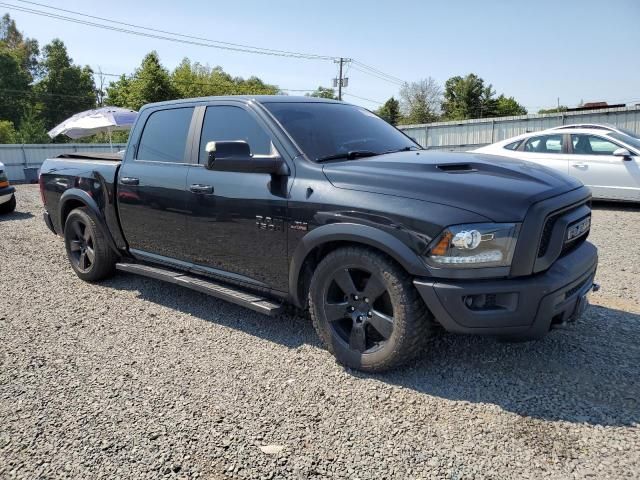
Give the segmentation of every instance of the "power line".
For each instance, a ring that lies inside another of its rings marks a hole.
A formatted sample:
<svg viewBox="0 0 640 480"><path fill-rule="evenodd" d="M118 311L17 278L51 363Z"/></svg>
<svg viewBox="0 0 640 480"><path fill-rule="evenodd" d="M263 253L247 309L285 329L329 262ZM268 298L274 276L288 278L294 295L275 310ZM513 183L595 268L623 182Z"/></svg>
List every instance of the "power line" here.
<svg viewBox="0 0 640 480"><path fill-rule="evenodd" d="M402 84L407 83L406 81L400 78L386 73L381 70L365 64L356 60L352 61L361 68L369 71L380 76L387 78L392 81L399 82Z"/></svg>
<svg viewBox="0 0 640 480"><path fill-rule="evenodd" d="M393 84L397 86L401 86L405 84L407 82L402 82L394 80L377 74L367 70L362 69L358 66L354 65L351 67L355 70L360 72L371 76L387 82Z"/></svg>
<svg viewBox="0 0 640 480"><path fill-rule="evenodd" d="M196 40L200 40L218 44L255 50L280 54L287 54L325 60L332 60L336 57L314 54L308 54L285 50L272 49L261 47L255 47L250 45L227 42L189 35L138 25L98 16L52 6L46 4L25 0L13 0L19 2L38 6L67 13L117 24L140 29L185 38Z"/></svg>
<svg viewBox="0 0 640 480"><path fill-rule="evenodd" d="M79 19L45 11L4 3L0 4L5 7L15 9L19 11L98 28L141 36L188 44L241 52L306 59L325 60L338 60L339 57L316 54L310 54L286 50L273 49L217 40L175 32L124 22L117 20L53 6L42 3L26 0L14 0L23 3L33 5L92 19L161 34L161 35L148 34ZM401 85L407 82L406 81L362 62L356 60L352 61L359 66L358 70L364 73ZM164 35L168 35L181 38L171 38ZM199 42L207 42L206 45Z"/></svg>
<svg viewBox="0 0 640 480"><path fill-rule="evenodd" d="M381 105L385 103L376 100L373 100L368 98L362 97L349 93L344 93L344 95L350 96L355 98L373 103L374 103Z"/></svg>
<svg viewBox="0 0 640 480"><path fill-rule="evenodd" d="M231 46L237 44L224 44L211 40L206 39L201 41L189 40L186 38L199 38L170 32L167 34L183 37L181 38L175 38L164 35L148 33L138 31L89 21L58 14L30 8L15 5L2 2L0 6L10 9L39 16L61 20L82 25L149 38L164 40L179 43L238 52L313 60L334 60L336 57L300 53L296 52L281 51L270 49L262 49L259 47L241 47ZM145 29L151 31L160 31L149 27L135 26L135 28ZM106 20L113 23L124 24L122 22ZM76 15L85 15L79 13Z"/></svg>

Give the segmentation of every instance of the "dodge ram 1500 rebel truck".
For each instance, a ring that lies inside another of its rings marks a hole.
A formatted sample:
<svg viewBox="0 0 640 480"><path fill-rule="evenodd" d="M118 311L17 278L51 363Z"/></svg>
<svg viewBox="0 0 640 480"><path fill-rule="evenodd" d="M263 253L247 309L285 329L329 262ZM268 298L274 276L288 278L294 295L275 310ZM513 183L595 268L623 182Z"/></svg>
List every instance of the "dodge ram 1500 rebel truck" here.
<svg viewBox="0 0 640 480"><path fill-rule="evenodd" d="M44 161L40 182L46 224L63 238L71 266L80 278L93 283L121 270L185 286L267 314L277 314L287 305L309 310L314 327L322 341L343 365L367 371L390 369L417 355L438 325L451 332L531 339L542 337L554 325L577 319L587 305L586 295L594 286L597 249L587 241L591 218L589 190L578 181L538 165L480 154L427 152L405 135L364 108L330 100L281 96L199 98L152 104L142 108L122 157L74 154Z"/></svg>

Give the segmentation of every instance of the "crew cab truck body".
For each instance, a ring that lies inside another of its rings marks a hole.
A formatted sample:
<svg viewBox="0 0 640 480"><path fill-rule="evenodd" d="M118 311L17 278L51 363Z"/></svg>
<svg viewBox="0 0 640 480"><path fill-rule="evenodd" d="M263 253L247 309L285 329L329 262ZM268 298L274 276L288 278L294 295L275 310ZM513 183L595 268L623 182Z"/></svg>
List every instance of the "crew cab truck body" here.
<svg viewBox="0 0 640 480"><path fill-rule="evenodd" d="M341 363L372 372L394 367L416 355L437 324L452 332L532 339L545 335L554 324L575 320L586 307L586 295L593 287L597 261L597 249L586 240L590 224L590 191L578 181L540 166L481 154L426 152L396 129L361 107L322 99L270 96L201 98L148 105L141 110L122 160L81 154L47 160L42 166L40 180L46 224L63 238L72 267L81 278L96 282L120 269L189 287L268 314L279 313L286 304L308 309L321 340Z"/></svg>

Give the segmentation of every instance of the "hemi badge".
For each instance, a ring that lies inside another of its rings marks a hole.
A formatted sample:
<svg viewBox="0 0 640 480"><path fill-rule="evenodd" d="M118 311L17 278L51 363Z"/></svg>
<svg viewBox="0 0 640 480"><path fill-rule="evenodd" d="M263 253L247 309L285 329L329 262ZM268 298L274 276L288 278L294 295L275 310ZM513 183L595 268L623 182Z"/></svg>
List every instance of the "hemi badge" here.
<svg viewBox="0 0 640 480"><path fill-rule="evenodd" d="M591 217L589 216L572 225L567 229L567 233L565 242L568 242L582 235L588 231L590 227Z"/></svg>

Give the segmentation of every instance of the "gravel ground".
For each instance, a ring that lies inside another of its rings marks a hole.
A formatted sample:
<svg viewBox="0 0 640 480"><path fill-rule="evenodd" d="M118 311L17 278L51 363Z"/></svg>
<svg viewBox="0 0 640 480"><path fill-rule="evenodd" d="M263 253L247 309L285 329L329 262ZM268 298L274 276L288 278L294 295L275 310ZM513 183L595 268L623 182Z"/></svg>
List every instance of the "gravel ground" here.
<svg viewBox="0 0 640 480"><path fill-rule="evenodd" d="M507 344L484 338L444 335L433 342L418 363L385 375L367 375L342 369L318 343L309 321L294 316L272 319L176 286L123 274L97 286L81 282L68 266L61 240L49 232L42 221L37 186L18 186L18 212L0 220L0 478L70 477L81 478L300 478L398 479L417 478L640 478L640 241L640 209L600 204L594 212L592 240L600 247L601 259L598 279L603 289L592 297L594 305L578 325L555 331L539 342Z"/></svg>

